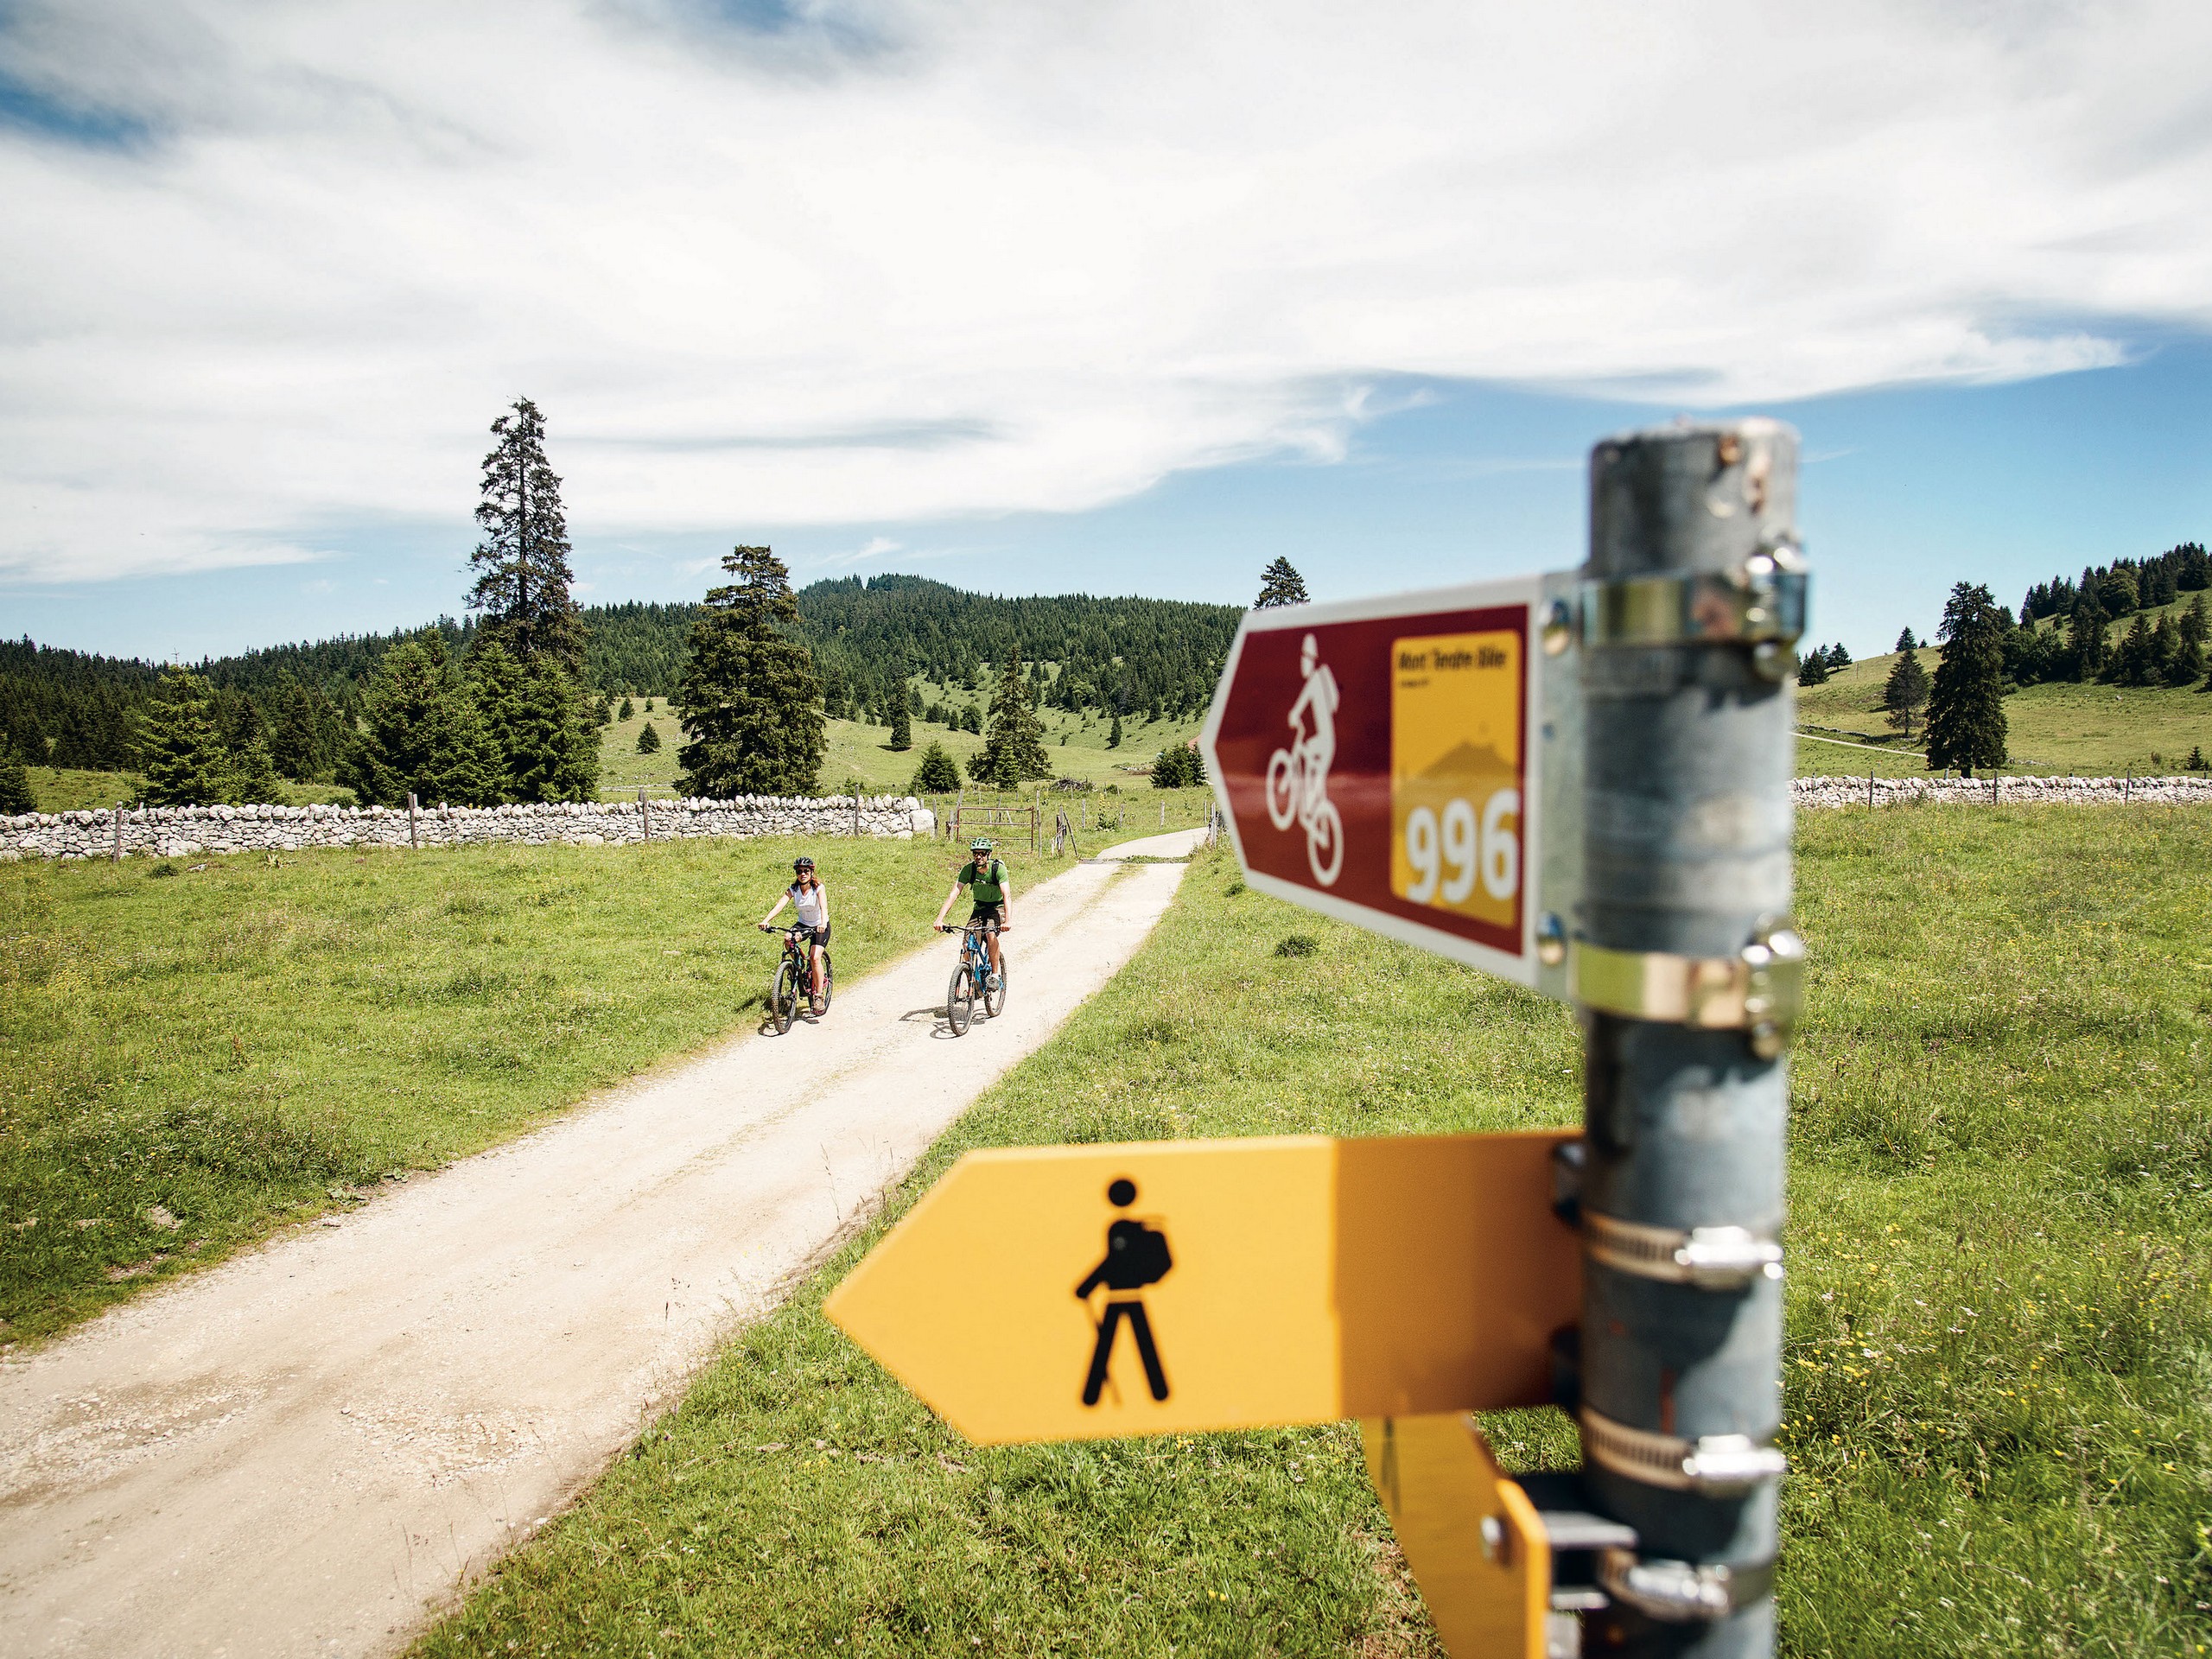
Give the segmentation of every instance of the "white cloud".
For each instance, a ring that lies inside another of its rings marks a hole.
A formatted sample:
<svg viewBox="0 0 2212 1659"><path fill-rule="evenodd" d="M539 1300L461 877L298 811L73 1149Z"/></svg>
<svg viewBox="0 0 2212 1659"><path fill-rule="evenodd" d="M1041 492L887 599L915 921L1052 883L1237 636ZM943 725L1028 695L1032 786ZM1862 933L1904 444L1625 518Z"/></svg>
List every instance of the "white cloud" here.
<svg viewBox="0 0 2212 1659"><path fill-rule="evenodd" d="M1278 451L1334 461L1392 376L1471 377L1644 393L1675 404L1778 398L1891 381L2027 377L2113 361L2133 322L2212 325L2212 109L2202 95L2212 9L2146 3L1998 9L1847 0L1819 10L1726 0L1663 6L1136 3L1067 7L825 0L766 30L716 22L709 0L48 0L0 13L0 49L16 78L91 124L143 122L144 141L111 149L0 132L0 571L50 580L313 556L319 528L390 518L465 522L489 418L518 392L546 409L575 530L601 535L1084 508L1141 489L1169 471Z"/></svg>

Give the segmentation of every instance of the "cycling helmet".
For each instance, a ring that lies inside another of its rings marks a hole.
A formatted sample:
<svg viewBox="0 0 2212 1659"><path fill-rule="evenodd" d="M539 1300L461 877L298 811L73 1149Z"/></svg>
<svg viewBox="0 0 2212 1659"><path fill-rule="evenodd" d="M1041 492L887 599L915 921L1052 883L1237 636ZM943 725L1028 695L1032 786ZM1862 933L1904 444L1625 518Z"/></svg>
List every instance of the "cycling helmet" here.
<svg viewBox="0 0 2212 1659"><path fill-rule="evenodd" d="M988 853L993 851L994 844L988 837L979 836L971 841L969 847L970 853Z"/></svg>
<svg viewBox="0 0 2212 1659"><path fill-rule="evenodd" d="M796 874L815 868L815 861L810 856L802 855L794 861L793 868Z"/></svg>

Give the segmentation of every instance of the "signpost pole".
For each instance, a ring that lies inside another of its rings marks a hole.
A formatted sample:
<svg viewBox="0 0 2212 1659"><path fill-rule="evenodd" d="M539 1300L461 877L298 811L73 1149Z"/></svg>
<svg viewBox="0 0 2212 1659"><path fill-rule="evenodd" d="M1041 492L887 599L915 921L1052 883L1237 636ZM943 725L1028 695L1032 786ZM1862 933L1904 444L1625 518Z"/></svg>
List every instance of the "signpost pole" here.
<svg viewBox="0 0 2212 1659"><path fill-rule="evenodd" d="M1635 1529L1637 1548L1606 1551L1599 1574L1611 1605L1588 1616L1586 1654L1739 1659L1773 1652L1782 1318L1779 1234L1784 1202L1785 1058L1802 949L1786 918L1791 893L1792 652L1776 620L1803 570L1793 533L1796 435L1774 422L1656 429L1600 444L1592 454L1591 548L1580 619L1585 706L1584 885L1573 984L1585 1011L1586 1122L1580 1204L1586 1266L1577 1379L1586 1489L1594 1510Z"/></svg>

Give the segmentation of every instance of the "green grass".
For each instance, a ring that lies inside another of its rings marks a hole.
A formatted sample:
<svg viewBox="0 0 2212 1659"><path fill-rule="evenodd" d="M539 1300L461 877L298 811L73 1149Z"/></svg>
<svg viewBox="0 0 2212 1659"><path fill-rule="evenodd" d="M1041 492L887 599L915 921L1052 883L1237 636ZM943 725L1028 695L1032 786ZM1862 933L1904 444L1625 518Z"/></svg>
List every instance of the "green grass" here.
<svg viewBox="0 0 2212 1659"><path fill-rule="evenodd" d="M469 847L401 855L328 851L195 860L0 865L0 1311L11 1338L48 1334L129 1292L350 1197L364 1185L461 1157L535 1125L597 1087L751 1024L775 946L751 929L787 880L791 842L671 841L626 849ZM839 967L849 977L921 941L958 855L940 842L810 842L836 895ZM1020 880L1038 868L1019 850L1009 854Z"/></svg>
<svg viewBox="0 0 2212 1659"><path fill-rule="evenodd" d="M2129 688L2095 684L2050 683L2024 688L2005 699L2012 772L2108 775L2179 772L2193 745L2212 753L2212 696L2196 689ZM1859 660L1820 686L1796 690L1799 725L1904 752L1920 747L1918 732L1908 744L1887 726L1881 707L1881 690L1896 658L1889 654ZM1881 769L1883 757L1829 745L1799 743L1801 775L1865 775L1870 757L1882 776L1924 772L1924 759L1900 754L1896 774ZM1929 645L1919 654L1932 676L1941 648ZM2196 594L2147 614L2180 613ZM2133 624L2133 617L2112 624L2107 632L2116 640Z"/></svg>
<svg viewBox="0 0 2212 1659"><path fill-rule="evenodd" d="M70 769L34 765L28 769L37 810L48 813L111 808L120 800L136 804L143 798L143 779L136 772ZM284 783L279 790L280 800L264 804L294 805L354 801L353 791L331 785Z"/></svg>
<svg viewBox="0 0 2212 1659"><path fill-rule="evenodd" d="M1147 781L1126 768L1147 767L1161 747L1197 736L1199 720L1144 721L1134 715L1124 721L1124 741L1117 749L1107 749L1108 723L1048 709L1039 709L1048 753L1058 775L1101 785L1117 782L1125 789L1144 789ZM866 792L905 794L929 742L940 741L963 767L982 744L982 737L914 718L911 723L912 749L900 753L888 749L889 727L838 720L825 722L826 747L818 784L825 791L840 792L847 779L859 779ZM632 796L640 785L661 792L671 791L678 772L675 752L683 741L679 722L661 700L650 717L637 698L632 719L601 729L601 797ZM968 693L916 680L927 702L977 702L988 713L988 691ZM641 756L635 752L636 739L649 717L664 741L657 754Z"/></svg>
<svg viewBox="0 0 2212 1659"><path fill-rule="evenodd" d="M1814 943L1811 1017L1797 1052L1789 1318L1783 1644L1789 1654L2191 1654L2212 1639L2212 887L2177 874L2212 867L2212 817L2178 810L2003 808L1808 817L1800 832L1802 912ZM1302 1130L1382 1135L1571 1123L1579 1116L1579 1045L1568 1012L1461 969L1249 893L1220 853L1197 861L1168 918L1128 968L963 1117L890 1198L886 1216L779 1312L747 1331L598 1485L419 1644L421 1654L1384 1654L1433 1652L1344 1427L1050 1447L969 1448L819 1318L819 1296L961 1151L977 1146ZM1563 1417L1546 1410L1493 1417L1491 1433L1514 1467L1571 1465L1574 1439ZM1314 955L1276 955L1293 933L1318 941Z"/></svg>

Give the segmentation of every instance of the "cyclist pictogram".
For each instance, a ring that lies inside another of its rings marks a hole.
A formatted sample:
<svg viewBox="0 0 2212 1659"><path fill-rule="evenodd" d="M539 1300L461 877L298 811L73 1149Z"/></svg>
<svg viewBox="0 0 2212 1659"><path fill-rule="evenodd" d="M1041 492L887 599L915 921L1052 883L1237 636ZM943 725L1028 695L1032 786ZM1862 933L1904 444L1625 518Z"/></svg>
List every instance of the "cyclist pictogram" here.
<svg viewBox="0 0 2212 1659"><path fill-rule="evenodd" d="M1265 804L1274 827L1287 831L1294 822L1305 830L1309 868L1323 887L1333 885L1341 869L1344 849L1343 823L1338 808L1327 797L1328 773L1337 749L1334 716L1340 702L1340 690L1332 671L1319 661L1317 638L1309 632L1302 641L1300 667L1304 683L1287 717L1294 735L1290 747L1274 751L1268 763Z"/></svg>
<svg viewBox="0 0 2212 1659"><path fill-rule="evenodd" d="M1129 1323L1153 1400L1165 1402L1169 1396L1169 1389L1141 1292L1160 1281L1172 1268L1173 1262L1164 1233L1133 1217L1122 1217L1108 1225L1105 1256L1076 1289L1075 1295L1084 1302L1103 1285L1109 1293L1103 1313L1096 1319L1096 1340L1081 1397L1085 1407L1096 1407L1104 1388L1118 1328L1124 1320ZM1121 1177L1108 1185L1107 1198L1118 1209L1127 1209L1138 1197L1135 1183Z"/></svg>

